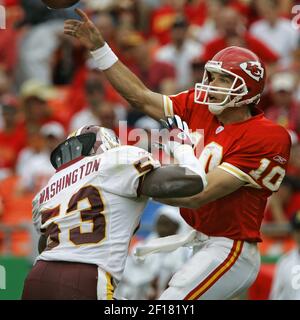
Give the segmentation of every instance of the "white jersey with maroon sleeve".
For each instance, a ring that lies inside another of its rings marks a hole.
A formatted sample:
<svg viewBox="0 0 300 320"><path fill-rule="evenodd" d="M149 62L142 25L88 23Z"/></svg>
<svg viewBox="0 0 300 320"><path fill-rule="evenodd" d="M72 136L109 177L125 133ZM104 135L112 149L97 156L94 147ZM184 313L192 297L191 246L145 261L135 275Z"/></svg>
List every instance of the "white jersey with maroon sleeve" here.
<svg viewBox="0 0 300 320"><path fill-rule="evenodd" d="M79 158L62 167L52 176L47 185L36 197L33 217L35 225L47 236L47 246L37 259L55 261L68 261L95 264L111 274L115 279L119 280L124 267L130 240L139 223L142 212L149 198L139 195L139 188L141 180L148 172L158 167L160 164L152 158L150 154L139 148L128 146L122 146L108 151L100 155Z"/></svg>

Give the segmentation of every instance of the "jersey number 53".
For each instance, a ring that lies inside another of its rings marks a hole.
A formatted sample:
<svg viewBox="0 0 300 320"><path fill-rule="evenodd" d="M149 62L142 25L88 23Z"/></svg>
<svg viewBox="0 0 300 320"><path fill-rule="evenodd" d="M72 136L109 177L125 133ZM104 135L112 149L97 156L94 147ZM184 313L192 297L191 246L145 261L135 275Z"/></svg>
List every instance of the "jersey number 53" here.
<svg viewBox="0 0 300 320"><path fill-rule="evenodd" d="M99 190L93 186L85 186L72 196L68 204L68 208L64 214L66 216L76 211L80 211L81 224L89 222L91 225L91 232L82 232L81 225L68 230L70 240L75 245L93 244L98 243L105 238L106 223L104 214L101 213L104 211L104 205ZM46 250L49 250L59 245L60 241L60 235L61 231L58 223L53 222L44 230L46 238L48 238ZM59 216L63 214L60 209L60 205L52 209L45 210L41 212L42 220L42 226L50 219ZM79 210L78 206L80 202L85 200L87 200L90 206L84 209Z"/></svg>

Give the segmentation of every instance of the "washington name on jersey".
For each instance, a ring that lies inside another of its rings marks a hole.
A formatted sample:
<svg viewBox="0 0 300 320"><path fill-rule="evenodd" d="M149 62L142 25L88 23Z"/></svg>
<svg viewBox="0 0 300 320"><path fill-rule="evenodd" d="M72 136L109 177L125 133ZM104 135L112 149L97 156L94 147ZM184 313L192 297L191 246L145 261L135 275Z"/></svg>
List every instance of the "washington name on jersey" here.
<svg viewBox="0 0 300 320"><path fill-rule="evenodd" d="M39 203L40 204L50 200L52 198L57 194L72 185L75 184L84 177L98 171L100 163L100 159L95 159L84 164L78 168L74 168L74 170L65 174L65 175L60 178L52 183L51 185L44 188L40 194Z"/></svg>

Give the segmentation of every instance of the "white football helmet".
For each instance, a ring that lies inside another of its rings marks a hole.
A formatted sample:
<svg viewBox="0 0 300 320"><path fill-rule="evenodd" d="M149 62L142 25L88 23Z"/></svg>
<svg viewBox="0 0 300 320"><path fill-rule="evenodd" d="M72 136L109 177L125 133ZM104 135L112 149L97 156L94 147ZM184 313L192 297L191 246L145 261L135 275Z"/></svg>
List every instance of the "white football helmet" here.
<svg viewBox="0 0 300 320"><path fill-rule="evenodd" d="M110 149L121 146L119 139L113 130L109 129L96 125L88 125L80 128L69 135L66 140L57 147L51 154L50 160L55 169L56 169L62 165L81 156L91 156L103 153Z"/></svg>

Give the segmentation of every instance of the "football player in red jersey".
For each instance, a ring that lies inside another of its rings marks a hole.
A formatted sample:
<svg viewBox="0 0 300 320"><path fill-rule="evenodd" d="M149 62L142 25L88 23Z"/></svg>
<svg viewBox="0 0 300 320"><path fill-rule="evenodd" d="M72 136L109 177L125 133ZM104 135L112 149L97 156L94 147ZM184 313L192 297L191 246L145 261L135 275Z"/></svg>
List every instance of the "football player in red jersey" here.
<svg viewBox="0 0 300 320"><path fill-rule="evenodd" d="M151 91L132 73L118 59L84 12L77 10L83 21L71 20L65 21L65 33L75 37L88 47L98 65L115 88L132 106L157 119L177 114L188 124L191 130L204 129L204 147L199 159L206 168L208 185L205 191L192 197L173 199L164 199L164 203L181 207L181 215L198 233L198 244L194 249L194 254L187 264L173 276L166 291L162 294L161 299L229 299L233 298L248 288L256 278L260 264L260 257L256 243L261 241L260 228L267 200L272 193L277 191L284 177L291 146L290 136L286 130L266 119L261 111L256 107L265 86L266 72L261 60L252 52L242 47L229 47L216 54L205 66L205 71L202 83L196 84L195 89L183 92L173 96L165 96Z"/></svg>

